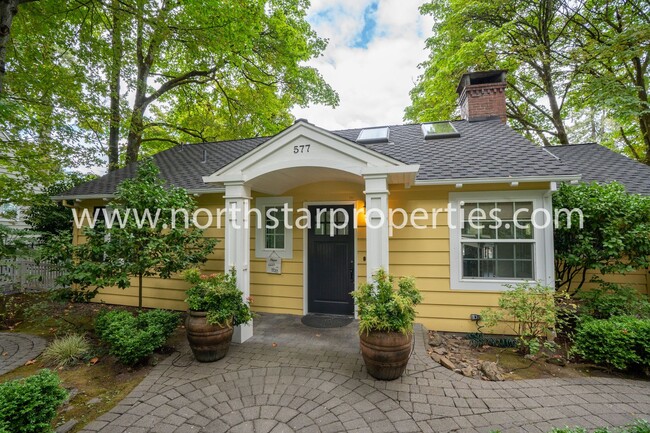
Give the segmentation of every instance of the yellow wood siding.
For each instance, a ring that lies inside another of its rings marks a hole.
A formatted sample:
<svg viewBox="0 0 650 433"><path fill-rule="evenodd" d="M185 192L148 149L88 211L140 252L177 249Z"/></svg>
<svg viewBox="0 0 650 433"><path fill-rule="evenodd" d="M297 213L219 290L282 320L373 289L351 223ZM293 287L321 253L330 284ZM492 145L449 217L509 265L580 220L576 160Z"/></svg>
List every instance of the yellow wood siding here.
<svg viewBox="0 0 650 433"><path fill-rule="evenodd" d="M449 232L446 212L439 212L435 217L436 228L432 228L432 221L418 221L422 225L427 225L427 229L420 230L408 224L403 229L395 230L389 241L390 272L398 276L413 276L425 299L418 309L418 321L431 329L460 332L476 332L476 325L469 319L470 313L478 313L486 307L496 307L500 293L451 289L449 270L450 257ZM250 253L250 288L254 311L303 315L304 271L304 230L292 230L293 242L293 257L282 261L282 275L266 274L265 259L255 257L255 226L251 227ZM408 213L420 207L430 212L434 209L447 208L449 192L513 190L509 184L466 186L460 189L450 186L423 186L406 189L392 184L389 200L390 208L404 208ZM362 206L365 200L362 183L326 182L306 185L288 191L281 196L292 196L294 209L302 208L313 202L323 203L346 202ZM143 306L185 310L184 291L188 286L178 275L171 279L144 278ZM207 235L221 240L203 267L205 272L222 272L224 267L224 229L213 227L207 230ZM137 305L137 285L128 289L106 288L95 300L112 304ZM365 227L358 227L356 236L358 284L365 282L366 269L365 265L366 245ZM632 285L646 294L650 293L650 283L647 272L638 272L625 276L608 276L608 280ZM211 210L214 215L225 204L221 194L208 194L198 197L198 205ZM548 184L519 185L516 189L548 189ZM90 208L106 204L100 201L83 201L81 205ZM75 242L83 242L83 236L75 229L74 236ZM403 217L396 215L396 223L400 223ZM253 206L257 197L263 196L254 193ZM221 228L225 224L222 217Z"/></svg>

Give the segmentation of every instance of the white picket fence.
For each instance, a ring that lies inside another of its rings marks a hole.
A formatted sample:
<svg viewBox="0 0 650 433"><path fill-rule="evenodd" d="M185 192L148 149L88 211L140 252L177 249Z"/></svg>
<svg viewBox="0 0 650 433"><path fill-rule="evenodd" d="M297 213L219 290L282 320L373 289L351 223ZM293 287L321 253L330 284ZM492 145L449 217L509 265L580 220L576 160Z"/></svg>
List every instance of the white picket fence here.
<svg viewBox="0 0 650 433"><path fill-rule="evenodd" d="M22 291L44 291L53 289L57 287L56 280L60 273L51 265L47 263L36 263L32 260L26 259L19 259L9 262L0 263L0 293L10 293Z"/></svg>

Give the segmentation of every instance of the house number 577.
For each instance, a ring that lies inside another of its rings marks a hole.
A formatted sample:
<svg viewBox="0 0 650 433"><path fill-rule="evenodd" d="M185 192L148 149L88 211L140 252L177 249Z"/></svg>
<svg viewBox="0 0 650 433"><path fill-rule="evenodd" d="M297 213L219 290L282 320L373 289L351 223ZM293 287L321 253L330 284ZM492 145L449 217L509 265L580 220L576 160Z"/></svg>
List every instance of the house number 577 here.
<svg viewBox="0 0 650 433"><path fill-rule="evenodd" d="M297 145L293 146L293 153L296 154L309 153L310 151L310 144L305 144L307 145Z"/></svg>

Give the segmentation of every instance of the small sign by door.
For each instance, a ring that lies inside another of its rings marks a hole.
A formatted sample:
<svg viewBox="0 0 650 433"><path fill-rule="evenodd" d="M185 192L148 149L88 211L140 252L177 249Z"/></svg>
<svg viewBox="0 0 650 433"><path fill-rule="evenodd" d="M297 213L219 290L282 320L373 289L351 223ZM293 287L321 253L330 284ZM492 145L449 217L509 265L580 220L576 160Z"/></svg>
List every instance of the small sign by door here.
<svg viewBox="0 0 650 433"><path fill-rule="evenodd" d="M273 274L282 274L282 259L274 251L266 260L266 273Z"/></svg>

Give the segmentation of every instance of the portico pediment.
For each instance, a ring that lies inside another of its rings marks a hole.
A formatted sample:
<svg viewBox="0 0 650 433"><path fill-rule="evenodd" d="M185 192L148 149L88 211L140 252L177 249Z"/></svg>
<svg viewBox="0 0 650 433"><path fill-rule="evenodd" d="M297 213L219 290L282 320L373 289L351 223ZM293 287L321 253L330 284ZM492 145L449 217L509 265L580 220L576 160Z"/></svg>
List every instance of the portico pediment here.
<svg viewBox="0 0 650 433"><path fill-rule="evenodd" d="M204 183L221 184L229 182L245 182L255 189L269 193L281 193L297 182L302 183L324 180L351 180L355 178L362 182L362 176L374 174L387 174L390 183L412 183L419 167L418 165L409 165L367 148L359 144L345 139L325 130L303 121L300 121L258 147L232 162L211 175L203 178Z"/></svg>

